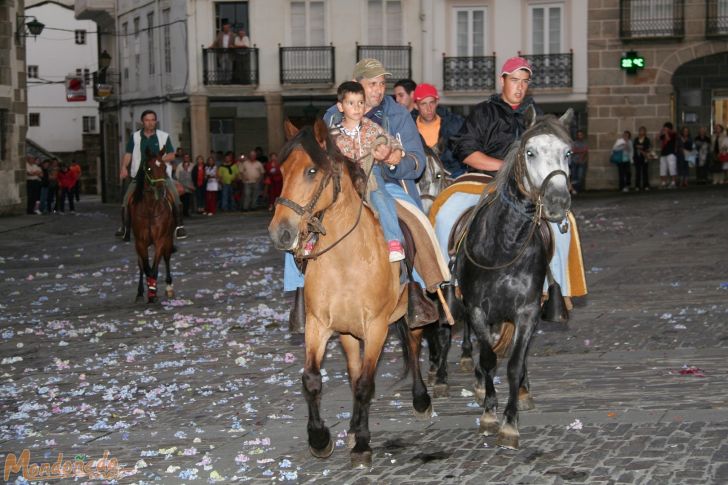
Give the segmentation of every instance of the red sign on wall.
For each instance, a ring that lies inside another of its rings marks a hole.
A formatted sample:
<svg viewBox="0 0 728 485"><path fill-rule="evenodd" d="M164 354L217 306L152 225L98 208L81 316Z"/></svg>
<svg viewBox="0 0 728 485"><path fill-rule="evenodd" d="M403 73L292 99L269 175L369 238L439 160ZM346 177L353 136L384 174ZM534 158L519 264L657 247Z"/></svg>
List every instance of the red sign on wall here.
<svg viewBox="0 0 728 485"><path fill-rule="evenodd" d="M66 96L68 102L82 101L86 101L87 97L86 90L86 84L83 76L67 76L65 80Z"/></svg>

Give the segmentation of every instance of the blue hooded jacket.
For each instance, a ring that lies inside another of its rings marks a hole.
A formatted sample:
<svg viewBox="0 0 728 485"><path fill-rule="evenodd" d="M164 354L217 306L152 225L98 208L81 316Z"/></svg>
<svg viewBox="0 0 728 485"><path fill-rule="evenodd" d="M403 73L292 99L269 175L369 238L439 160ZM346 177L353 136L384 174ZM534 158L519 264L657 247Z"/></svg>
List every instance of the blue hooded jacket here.
<svg viewBox="0 0 728 485"><path fill-rule="evenodd" d="M389 96L384 96L384 101L376 109L382 109L383 127L388 133L400 141L405 151L405 155L399 164L390 169L381 170L385 181L401 185L422 210L419 192L414 181L422 175L426 165L426 160L419 133L416 126L409 113L405 108L398 104ZM342 120L343 116L335 104L327 110L323 118L327 125L332 128Z"/></svg>

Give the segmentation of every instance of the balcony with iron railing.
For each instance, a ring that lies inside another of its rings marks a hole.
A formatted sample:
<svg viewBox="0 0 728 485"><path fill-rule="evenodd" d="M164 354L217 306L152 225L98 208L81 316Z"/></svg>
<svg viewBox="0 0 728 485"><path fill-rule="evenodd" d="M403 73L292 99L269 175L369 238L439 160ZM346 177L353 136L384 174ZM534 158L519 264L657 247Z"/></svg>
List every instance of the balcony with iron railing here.
<svg viewBox="0 0 728 485"><path fill-rule="evenodd" d="M386 70L393 75L387 80L390 84L402 79L411 79L412 75L412 61L411 63L412 49L411 44L405 45L360 45L356 43L356 58L357 62L362 59L369 58L378 59L383 65Z"/></svg>
<svg viewBox="0 0 728 485"><path fill-rule="evenodd" d="M705 34L707 38L715 38L728 37L728 0L707 0L706 30Z"/></svg>
<svg viewBox="0 0 728 485"><path fill-rule="evenodd" d="M466 56L450 57L443 55L443 91L491 91L495 90L496 69L495 64L496 60L494 52L492 56Z"/></svg>
<svg viewBox="0 0 728 485"><path fill-rule="evenodd" d="M327 46L293 47L283 47L279 45L279 72L281 85L300 84L335 84L335 49L333 45Z"/></svg>
<svg viewBox="0 0 728 485"><path fill-rule="evenodd" d="M530 62L533 72L530 87L535 89L548 88L573 88L573 51L566 53L544 54L519 54Z"/></svg>
<svg viewBox="0 0 728 485"><path fill-rule="evenodd" d="M259 61L258 48L207 48L202 46L203 62L203 81L205 85L246 85L257 86L259 82Z"/></svg>
<svg viewBox="0 0 728 485"><path fill-rule="evenodd" d="M620 37L624 40L637 39L641 40L658 39L680 39L684 37L684 0L663 0L659 1L649 0L620 0Z"/></svg>

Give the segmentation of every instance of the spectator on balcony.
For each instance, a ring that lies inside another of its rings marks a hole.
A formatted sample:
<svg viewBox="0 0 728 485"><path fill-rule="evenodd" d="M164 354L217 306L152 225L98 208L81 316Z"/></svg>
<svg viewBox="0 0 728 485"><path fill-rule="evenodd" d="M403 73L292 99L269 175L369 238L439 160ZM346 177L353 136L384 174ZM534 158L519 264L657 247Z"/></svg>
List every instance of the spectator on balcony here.
<svg viewBox="0 0 728 485"><path fill-rule="evenodd" d="M247 48L251 47L250 40L244 28L238 28L237 34L234 39L233 44L235 48Z"/></svg>
<svg viewBox="0 0 728 485"><path fill-rule="evenodd" d="M235 36L233 44L236 49L234 61L234 82L238 84L250 84L251 61L249 48L251 47L250 40L246 33L245 29L239 28L236 36Z"/></svg>
<svg viewBox="0 0 728 485"><path fill-rule="evenodd" d="M220 52L217 56L217 65L220 81L225 82L230 82L232 78L233 62L232 55L228 52ZM222 28L216 38L210 47L217 49L228 49L234 47L234 35L231 30L231 26L229 22L224 22Z"/></svg>
<svg viewBox="0 0 728 485"><path fill-rule="evenodd" d="M466 167L455 158L452 151L453 138L459 131L464 121L461 116L439 106L439 93L434 85L423 83L416 86L412 97L415 103L418 114L415 119L418 130L426 145L435 152L453 179L466 172Z"/></svg>
<svg viewBox="0 0 728 485"><path fill-rule="evenodd" d="M394 97L397 103L403 106L411 113L413 113L413 118L415 118L417 114L415 109L415 103L412 96L415 89L416 89L417 85L412 79L401 79L394 84Z"/></svg>

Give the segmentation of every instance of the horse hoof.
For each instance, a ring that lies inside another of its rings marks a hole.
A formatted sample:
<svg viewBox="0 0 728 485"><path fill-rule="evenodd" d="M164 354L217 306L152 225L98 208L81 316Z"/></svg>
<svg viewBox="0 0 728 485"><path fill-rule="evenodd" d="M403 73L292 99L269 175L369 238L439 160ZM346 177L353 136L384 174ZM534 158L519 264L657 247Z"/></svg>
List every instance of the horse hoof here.
<svg viewBox="0 0 728 485"><path fill-rule="evenodd" d="M135 299L136 304L137 303L140 303L144 301L144 296L142 295L137 295Z"/></svg>
<svg viewBox="0 0 728 485"><path fill-rule="evenodd" d="M518 401L517 407L518 411L529 411L535 409L535 404L533 399L530 393L520 394Z"/></svg>
<svg viewBox="0 0 728 485"><path fill-rule="evenodd" d="M476 401L482 405L484 402L486 395L486 391L484 387L480 387L476 385L473 389L476 397Z"/></svg>
<svg viewBox="0 0 728 485"><path fill-rule="evenodd" d="M427 384L431 386L432 385L435 383L437 374L436 370L431 370L428 372L427 383Z"/></svg>
<svg viewBox="0 0 728 485"><path fill-rule="evenodd" d="M417 420L430 420L433 414L433 408L431 402L430 404L424 411L420 412L413 408L413 412Z"/></svg>
<svg viewBox="0 0 728 485"><path fill-rule="evenodd" d="M166 293L167 298L174 298L174 290L172 289L168 289L167 288Z"/></svg>
<svg viewBox="0 0 728 485"><path fill-rule="evenodd" d="M309 450L314 457L321 458L328 458L333 453L334 447L334 442L330 439L326 447L322 449L317 449L309 445Z"/></svg>
<svg viewBox="0 0 728 485"><path fill-rule="evenodd" d="M354 448L356 444L356 436L354 432L347 432L347 448L350 450Z"/></svg>
<svg viewBox="0 0 728 485"><path fill-rule="evenodd" d="M371 467L372 461L372 451L357 452L351 451L351 464L352 468L367 468Z"/></svg>
<svg viewBox="0 0 728 485"><path fill-rule="evenodd" d="M474 363L472 358L470 357L462 357L459 362L460 370L463 372L473 372L474 370Z"/></svg>
<svg viewBox="0 0 728 485"><path fill-rule="evenodd" d="M440 384L435 384L433 390L433 397L436 398L445 398L449 397L449 385L446 383L442 383Z"/></svg>
<svg viewBox="0 0 728 485"><path fill-rule="evenodd" d="M500 431L500 427L496 417L495 412L484 411L479 420L480 424L479 429L479 433L485 436L499 434Z"/></svg>
<svg viewBox="0 0 728 485"><path fill-rule="evenodd" d="M495 445L503 448L515 450L519 449L519 434L517 430L512 425L504 424L498 433Z"/></svg>

